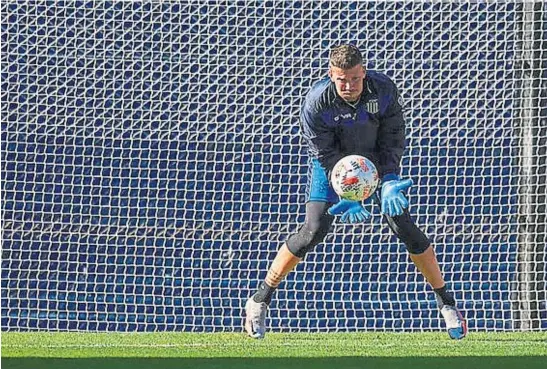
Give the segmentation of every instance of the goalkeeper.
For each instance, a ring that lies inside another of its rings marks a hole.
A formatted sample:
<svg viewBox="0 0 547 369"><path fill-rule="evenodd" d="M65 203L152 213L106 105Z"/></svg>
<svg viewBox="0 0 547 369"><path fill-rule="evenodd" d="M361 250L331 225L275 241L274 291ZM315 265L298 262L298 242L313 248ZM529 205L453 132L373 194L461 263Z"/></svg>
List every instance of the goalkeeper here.
<svg viewBox="0 0 547 369"><path fill-rule="evenodd" d="M450 338L457 339L464 338L467 332L466 322L458 310L452 294L447 290L432 246L429 240L413 221L407 209L409 205L404 193L412 184L411 179L403 180L399 177L401 157L405 147L405 123L402 110L402 105L396 86L388 77L380 73L365 70L360 50L351 45L342 45L333 49L330 55L328 76L314 84L308 94L301 110L301 132L307 144L311 159L305 222L296 234L291 235L279 250L258 290L246 303L245 329L252 338L263 338L266 330L265 320L268 306L276 289L289 272L296 266L313 247L324 239L336 215L340 215L341 222L358 223L371 217L360 201L340 200L329 183L329 173L340 158L352 154L362 155L372 160L378 169L381 180L381 186L374 197L381 207L384 218L395 235L405 244L411 259L435 292L440 312L444 319Z"/></svg>

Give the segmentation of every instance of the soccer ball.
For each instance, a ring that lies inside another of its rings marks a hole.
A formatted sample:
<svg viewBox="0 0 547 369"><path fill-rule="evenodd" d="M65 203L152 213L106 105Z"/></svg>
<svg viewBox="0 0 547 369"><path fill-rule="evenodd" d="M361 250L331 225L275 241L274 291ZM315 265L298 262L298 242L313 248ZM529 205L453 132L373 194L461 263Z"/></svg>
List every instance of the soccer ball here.
<svg viewBox="0 0 547 369"><path fill-rule="evenodd" d="M370 160L365 157L357 155L349 155L339 160L334 167L331 174L331 182L334 190L341 198L354 201L362 201L372 196L378 186L379 182L378 172L375 166Z"/></svg>

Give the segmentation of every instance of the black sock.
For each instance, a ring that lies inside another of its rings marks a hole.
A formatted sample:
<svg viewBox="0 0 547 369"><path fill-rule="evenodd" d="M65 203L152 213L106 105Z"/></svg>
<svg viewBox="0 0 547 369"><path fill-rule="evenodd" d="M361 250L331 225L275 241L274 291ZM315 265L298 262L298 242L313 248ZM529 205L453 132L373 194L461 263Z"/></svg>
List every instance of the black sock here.
<svg viewBox="0 0 547 369"><path fill-rule="evenodd" d="M267 282L262 282L257 291L253 296L253 300L258 303L260 303L264 302L268 305L270 304L271 300L273 294L276 289L276 287L272 287L267 284L265 283Z"/></svg>
<svg viewBox="0 0 547 369"><path fill-rule="evenodd" d="M446 286L443 286L443 287L435 289L434 290L436 294L444 306L445 305L455 306L455 301L451 293L446 290Z"/></svg>

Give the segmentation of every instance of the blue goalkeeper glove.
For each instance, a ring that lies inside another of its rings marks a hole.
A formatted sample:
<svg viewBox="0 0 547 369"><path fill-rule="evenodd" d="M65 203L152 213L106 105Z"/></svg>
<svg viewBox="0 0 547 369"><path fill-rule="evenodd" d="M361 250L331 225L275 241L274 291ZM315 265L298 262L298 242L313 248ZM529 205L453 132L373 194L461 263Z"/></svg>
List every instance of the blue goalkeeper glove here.
<svg viewBox="0 0 547 369"><path fill-rule="evenodd" d="M343 199L328 209L328 213L331 215L341 215L341 221L344 223L354 223L352 224L363 222L371 217L371 214L362 206L361 202Z"/></svg>
<svg viewBox="0 0 547 369"><path fill-rule="evenodd" d="M403 214L404 210L409 207L409 202L402 192L407 190L412 186L413 182L411 179L404 180L394 179L383 183L381 193L381 209L383 214L387 214L391 217Z"/></svg>

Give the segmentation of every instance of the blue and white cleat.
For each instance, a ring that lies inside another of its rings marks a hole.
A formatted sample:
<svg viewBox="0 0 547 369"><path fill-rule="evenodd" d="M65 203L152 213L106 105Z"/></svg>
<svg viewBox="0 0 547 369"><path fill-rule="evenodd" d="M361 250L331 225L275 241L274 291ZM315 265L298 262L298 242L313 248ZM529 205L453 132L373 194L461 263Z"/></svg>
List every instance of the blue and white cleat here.
<svg viewBox="0 0 547 369"><path fill-rule="evenodd" d="M458 340L462 339L466 336L468 331L466 322L461 313L457 309L456 307L448 305L443 305L440 310L441 313L445 321L448 332L450 338Z"/></svg>
<svg viewBox="0 0 547 369"><path fill-rule="evenodd" d="M254 301L252 296L246 303L245 308L246 312L245 323L245 330L249 336L256 339L260 339L264 338L266 331L265 320L268 306L265 302L259 303Z"/></svg>

